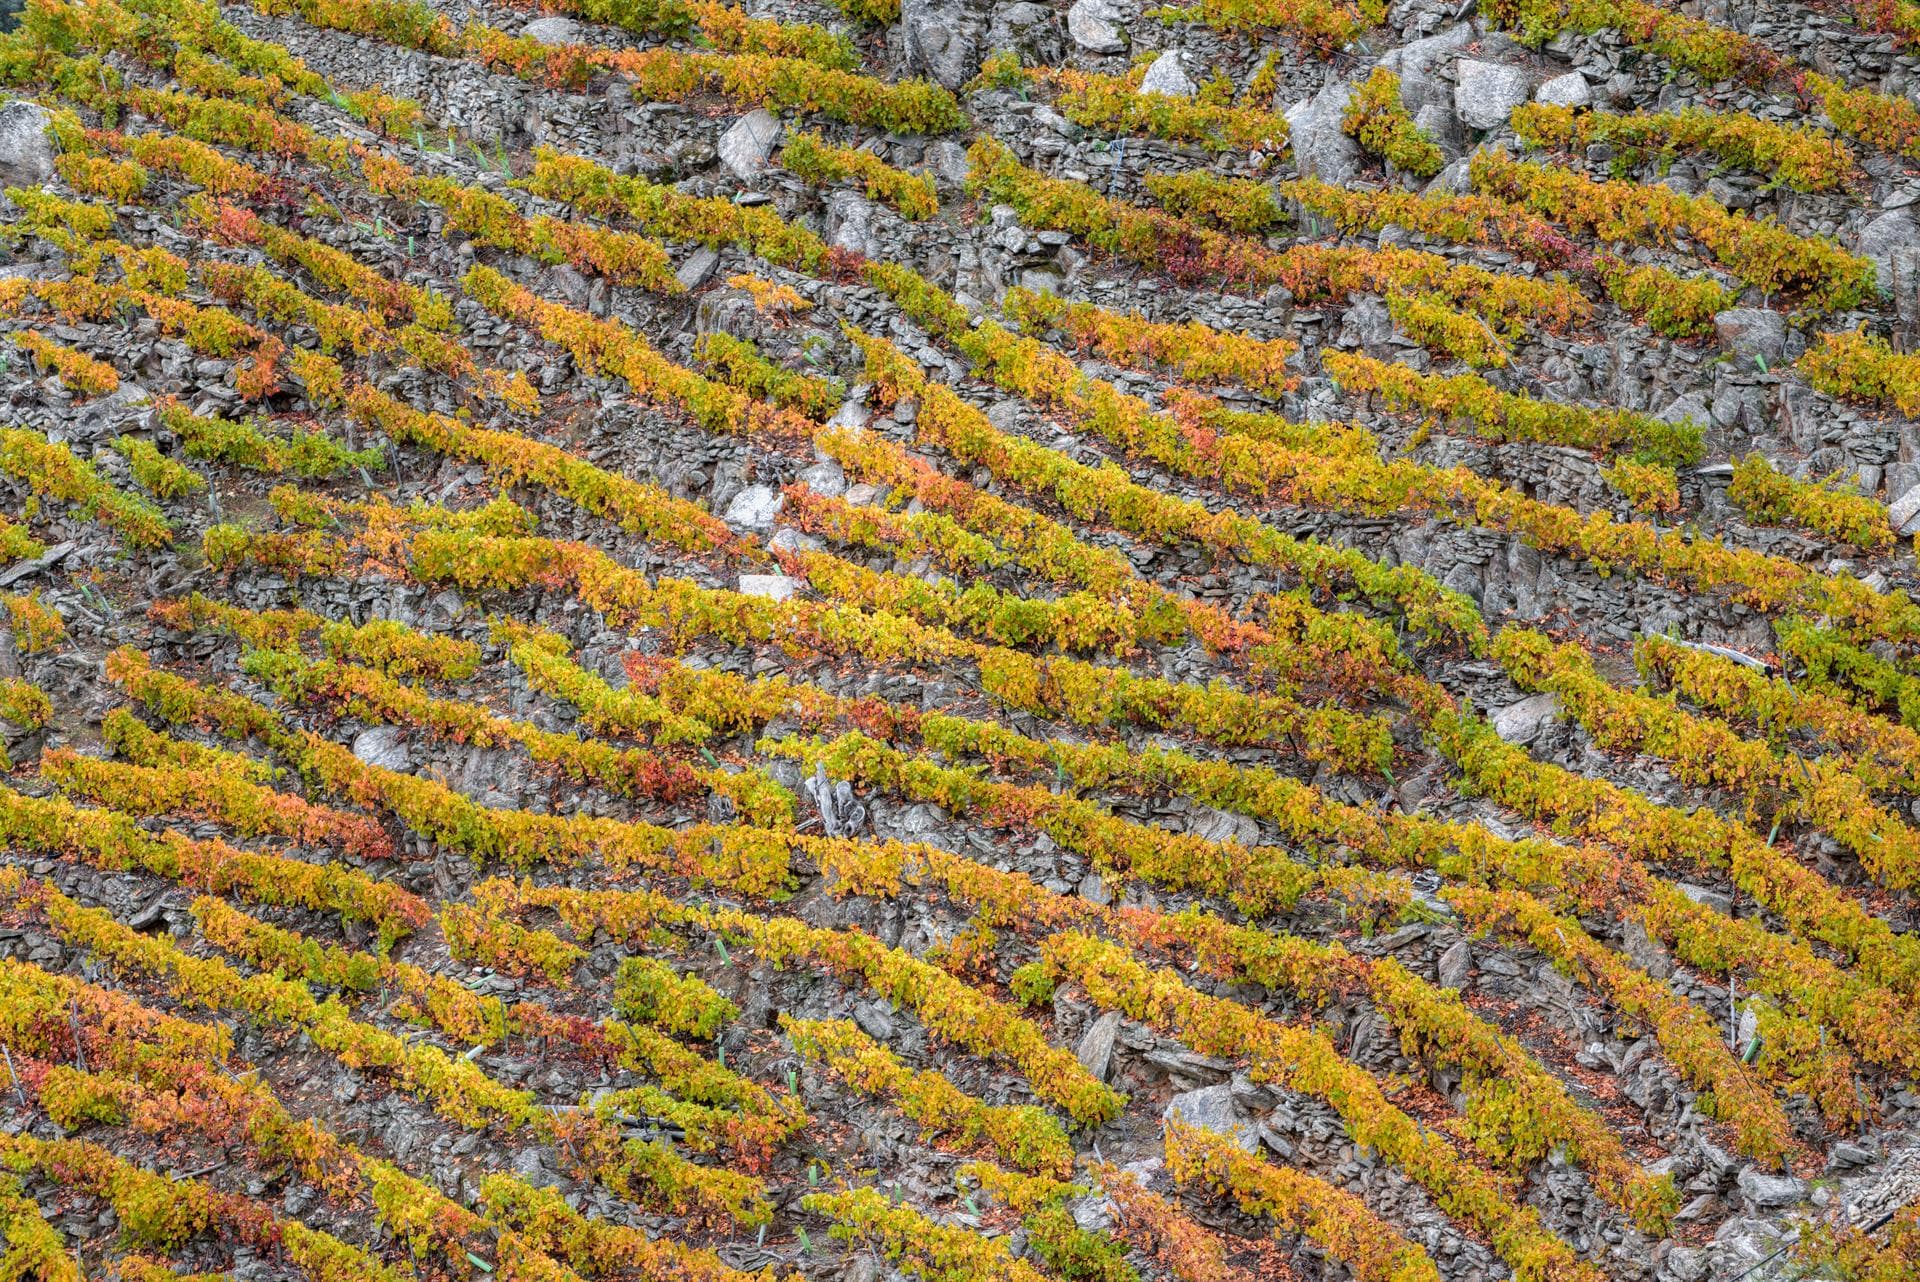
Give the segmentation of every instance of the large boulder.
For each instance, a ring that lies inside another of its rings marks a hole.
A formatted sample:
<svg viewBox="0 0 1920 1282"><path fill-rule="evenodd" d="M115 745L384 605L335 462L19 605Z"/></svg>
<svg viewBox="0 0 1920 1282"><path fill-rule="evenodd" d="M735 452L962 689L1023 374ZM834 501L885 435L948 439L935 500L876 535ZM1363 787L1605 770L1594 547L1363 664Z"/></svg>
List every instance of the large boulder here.
<svg viewBox="0 0 1920 1282"><path fill-rule="evenodd" d="M1558 697L1550 692L1534 695L1499 709L1492 715L1491 724L1497 734L1508 743L1523 745L1532 743L1548 725L1557 719L1560 709Z"/></svg>
<svg viewBox="0 0 1920 1282"><path fill-rule="evenodd" d="M1912 329L1920 328L1920 244L1893 249L1889 257L1889 290L1893 296L1897 314L1902 324Z"/></svg>
<svg viewBox="0 0 1920 1282"><path fill-rule="evenodd" d="M1591 88L1585 76L1577 71L1571 71L1563 75L1550 79L1540 86L1535 96L1537 101L1544 104L1575 108L1591 106L1593 99Z"/></svg>
<svg viewBox="0 0 1920 1282"><path fill-rule="evenodd" d="M1161 54L1149 67L1139 87L1139 92L1165 95L1170 97L1193 98L1199 89L1185 71L1183 55L1179 50L1169 50Z"/></svg>
<svg viewBox="0 0 1920 1282"><path fill-rule="evenodd" d="M1920 484L1904 491L1889 504L1889 522L1894 529L1904 537L1920 531Z"/></svg>
<svg viewBox="0 0 1920 1282"><path fill-rule="evenodd" d="M1067 51L1054 10L1030 0L1017 1L995 9L986 36L985 48L992 50L1010 49L1020 53L1027 65L1055 65L1063 60Z"/></svg>
<svg viewBox="0 0 1920 1282"><path fill-rule="evenodd" d="M875 207L872 202L855 192L836 190L829 193L827 204L827 221L829 245L867 257L878 257L882 250L875 235L874 222Z"/></svg>
<svg viewBox="0 0 1920 1282"><path fill-rule="evenodd" d="M563 45L589 43L592 37L590 30L575 20L562 16L547 16L531 21L521 28L520 34L547 45Z"/></svg>
<svg viewBox="0 0 1920 1282"><path fill-rule="evenodd" d="M723 164L740 180L747 181L758 175L765 166L782 133L782 125L778 118L761 107L738 118L721 137L717 145L717 152Z"/></svg>
<svg viewBox="0 0 1920 1282"><path fill-rule="evenodd" d="M949 89L958 90L978 72L981 59L981 23L959 0L903 0L899 27L909 69Z"/></svg>
<svg viewBox="0 0 1920 1282"><path fill-rule="evenodd" d="M1422 189L1425 195L1465 195L1471 191L1470 170L1470 158L1462 156L1450 162Z"/></svg>
<svg viewBox="0 0 1920 1282"><path fill-rule="evenodd" d="M1920 225L1909 208L1898 208L1882 214L1863 227L1856 241L1856 252L1872 260L1876 268L1880 288L1884 291L1893 290L1895 271L1894 257L1899 251L1910 250L1920 244ZM0 112L0 126L4 125L5 115Z"/></svg>
<svg viewBox="0 0 1920 1282"><path fill-rule="evenodd" d="M1231 1082L1223 1082L1215 1085L1178 1094L1170 1100L1163 1114L1165 1120L1178 1121L1227 1137L1249 1152L1256 1150L1259 1142L1258 1126L1240 1116L1234 1100Z"/></svg>
<svg viewBox="0 0 1920 1282"><path fill-rule="evenodd" d="M1455 112L1463 125L1472 130L1488 131L1505 124L1514 108L1527 102L1530 96L1530 81L1526 72L1516 67L1471 59L1461 59L1456 65L1457 80L1454 97Z"/></svg>
<svg viewBox="0 0 1920 1282"><path fill-rule="evenodd" d="M1231 842L1246 846L1256 845L1259 837L1258 822L1247 815L1206 806L1196 805L1190 831L1206 840L1223 843Z"/></svg>
<svg viewBox="0 0 1920 1282"><path fill-rule="evenodd" d="M1076 1056L1088 1073L1103 1081L1107 1080L1111 1067L1112 1056L1121 1021L1119 1011L1108 1011L1091 1024L1083 1035L1076 1049Z"/></svg>
<svg viewBox="0 0 1920 1282"><path fill-rule="evenodd" d="M779 492L764 484L755 484L742 490L730 501L723 518L731 525L748 531L765 532L770 530L783 504L783 499Z"/></svg>
<svg viewBox="0 0 1920 1282"><path fill-rule="evenodd" d="M412 769L412 759L403 733L399 728L391 726L375 726L362 731L353 739L352 748L353 755L367 765L382 769L404 772Z"/></svg>
<svg viewBox="0 0 1920 1282"><path fill-rule="evenodd" d="M1771 365L1782 360L1786 336L1785 316L1770 309L1743 309L1726 310L1714 315L1716 334L1722 347L1737 356L1748 358L1759 357Z"/></svg>
<svg viewBox="0 0 1920 1282"><path fill-rule="evenodd" d="M36 104L17 100L0 107L0 184L26 188L39 186L53 178L55 152L46 128L51 117L46 109Z"/></svg>
<svg viewBox="0 0 1920 1282"><path fill-rule="evenodd" d="M1334 185L1347 183L1358 171L1361 155L1357 144L1341 127L1351 96L1351 87L1343 81L1330 84L1314 97L1297 105L1286 114L1297 167L1302 177L1313 177Z"/></svg>
<svg viewBox="0 0 1920 1282"><path fill-rule="evenodd" d="M1067 26L1069 34L1076 45L1091 53L1110 54L1123 52L1129 46L1123 25L1125 15L1114 0L1076 0L1067 13Z"/></svg>
<svg viewBox="0 0 1920 1282"><path fill-rule="evenodd" d="M1790 1175L1769 1174L1748 1167L1736 1178L1739 1189L1756 1211L1778 1210L1799 1204L1806 1197L1806 1183Z"/></svg>
<svg viewBox="0 0 1920 1282"><path fill-rule="evenodd" d="M1433 36L1410 42L1388 53L1377 64L1399 77L1403 104L1417 117L1423 107L1434 106L1445 110L1450 116L1453 108L1453 86L1440 75L1475 38L1471 24L1461 23Z"/></svg>

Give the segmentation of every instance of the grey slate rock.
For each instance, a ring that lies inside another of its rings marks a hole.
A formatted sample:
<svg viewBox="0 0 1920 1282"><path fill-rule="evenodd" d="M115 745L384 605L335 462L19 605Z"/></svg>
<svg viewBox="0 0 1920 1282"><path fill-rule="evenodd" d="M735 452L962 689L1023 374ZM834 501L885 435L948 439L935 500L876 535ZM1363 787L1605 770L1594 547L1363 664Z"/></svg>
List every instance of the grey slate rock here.
<svg viewBox="0 0 1920 1282"><path fill-rule="evenodd" d="M1795 1205L1805 1199L1806 1183L1796 1177L1766 1173L1750 1168L1741 1172L1737 1179L1739 1189L1755 1210L1773 1210Z"/></svg>
<svg viewBox="0 0 1920 1282"><path fill-rule="evenodd" d="M814 491L828 498L841 498L849 487L844 469L837 462L827 461L814 464L801 471L797 479Z"/></svg>
<svg viewBox="0 0 1920 1282"><path fill-rule="evenodd" d="M1711 1266L1710 1254L1703 1248L1678 1246L1669 1250L1663 1274L1675 1282L1703 1282Z"/></svg>
<svg viewBox="0 0 1920 1282"><path fill-rule="evenodd" d="M721 137L717 145L718 157L731 173L743 181L752 179L764 168L781 135L782 126L778 118L762 107L738 118Z"/></svg>
<svg viewBox="0 0 1920 1282"><path fill-rule="evenodd" d="M1673 964L1671 958L1663 947L1649 936L1639 919L1629 918L1623 926L1623 950L1630 960L1654 978L1664 980L1673 974Z"/></svg>
<svg viewBox="0 0 1920 1282"><path fill-rule="evenodd" d="M702 284L712 275L719 262L718 252L704 245L693 250L676 270L676 278L683 287L690 291Z"/></svg>
<svg viewBox="0 0 1920 1282"><path fill-rule="evenodd" d="M884 249L875 233L873 203L853 191L836 190L829 193L827 203L827 220L830 246L868 257L881 257Z"/></svg>
<svg viewBox="0 0 1920 1282"><path fill-rule="evenodd" d="M1335 185L1347 183L1358 170L1361 154L1357 143L1342 131L1341 123L1351 98L1351 87L1337 80L1312 98L1302 102L1286 113L1296 165L1302 177L1313 177Z"/></svg>
<svg viewBox="0 0 1920 1282"><path fill-rule="evenodd" d="M770 531L783 503L783 497L769 485L754 485L745 488L732 498L724 514L724 519L730 524L742 529L759 532Z"/></svg>
<svg viewBox="0 0 1920 1282"><path fill-rule="evenodd" d="M1259 834L1258 823L1250 816L1211 807L1196 807L1196 814L1192 826L1192 832L1206 840L1216 842L1233 842L1249 846L1257 843Z"/></svg>
<svg viewBox="0 0 1920 1282"><path fill-rule="evenodd" d="M560 45L589 43L590 31L578 21L562 16L548 16L536 19L522 27L519 34L549 45Z"/></svg>
<svg viewBox="0 0 1920 1282"><path fill-rule="evenodd" d="M1198 88L1185 71L1183 55L1177 50L1170 50L1161 54L1148 69L1137 92L1162 94L1170 97L1193 98Z"/></svg>
<svg viewBox="0 0 1920 1282"><path fill-rule="evenodd" d="M1531 696L1502 708L1493 714L1491 721L1493 727L1503 740L1513 744L1530 744L1537 738L1543 729L1557 718L1559 711L1559 701L1556 695L1549 692Z"/></svg>
<svg viewBox="0 0 1920 1282"><path fill-rule="evenodd" d="M1695 902L1714 911L1730 916L1732 912L1732 902L1731 897L1723 893L1687 882L1675 882L1676 888Z"/></svg>
<svg viewBox="0 0 1920 1282"><path fill-rule="evenodd" d="M1074 43L1088 52L1106 54L1123 52L1129 45L1121 23L1125 19L1119 7L1110 0L1076 0L1067 13L1067 29Z"/></svg>
<svg viewBox="0 0 1920 1282"><path fill-rule="evenodd" d="M1076 1050L1076 1056L1083 1067L1093 1076L1103 1081L1108 1080L1113 1050L1122 1019L1118 1011L1109 1011L1092 1023L1083 1035Z"/></svg>
<svg viewBox="0 0 1920 1282"><path fill-rule="evenodd" d="M1572 71L1560 76L1552 78L1541 85L1534 95L1537 101L1545 104L1576 108L1591 105L1593 100L1591 88L1585 76L1577 71Z"/></svg>
<svg viewBox="0 0 1920 1282"><path fill-rule="evenodd" d="M375 726L360 732L353 741L352 750L356 758L369 765L385 769L404 772L412 768L412 759L400 729L392 726Z"/></svg>
<svg viewBox="0 0 1920 1282"><path fill-rule="evenodd" d="M958 0L903 0L900 27L904 37L909 68L950 90L958 90L977 73L981 58L979 43L981 26L977 18Z"/></svg>
<svg viewBox="0 0 1920 1282"><path fill-rule="evenodd" d="M1528 101L1530 88L1528 74L1520 68L1471 59L1462 59L1456 65L1457 81L1454 99L1455 113L1467 128L1480 131L1492 130L1504 124L1514 108Z"/></svg>
<svg viewBox="0 0 1920 1282"><path fill-rule="evenodd" d="M1736 355L1747 358L1762 357L1770 366L1782 360L1786 337L1786 320L1780 313L1767 309L1743 309L1722 311L1714 316L1716 333L1721 345Z"/></svg>
<svg viewBox="0 0 1920 1282"><path fill-rule="evenodd" d="M1423 193L1429 195L1464 195L1470 191L1470 158L1462 157L1447 164L1423 189Z"/></svg>
<svg viewBox="0 0 1920 1282"><path fill-rule="evenodd" d="M1908 250L1920 244L1920 226L1909 209L1901 208L1883 213L1867 224L1859 234L1855 247L1858 254L1874 260L1879 286L1884 291L1892 290L1894 282L1894 256L1897 251ZM4 165L4 113L0 113L0 165Z"/></svg>
<svg viewBox="0 0 1920 1282"><path fill-rule="evenodd" d="M1889 522L1897 532L1904 536L1920 532L1920 486L1913 486L1889 503Z"/></svg>
<svg viewBox="0 0 1920 1282"><path fill-rule="evenodd" d="M37 187L54 177L54 149L46 128L50 116L46 109L34 103L17 100L0 107L0 182L7 186Z"/></svg>
<svg viewBox="0 0 1920 1282"><path fill-rule="evenodd" d="M1417 115L1424 106L1438 106L1451 113L1454 103L1453 87L1439 75L1475 38L1471 24L1462 22L1438 34L1408 43L1382 57L1377 64L1400 77L1402 102L1409 112Z"/></svg>
<svg viewBox="0 0 1920 1282"><path fill-rule="evenodd" d="M1255 1151L1259 1142L1259 1127L1240 1116L1235 1105L1231 1082L1222 1082L1214 1085L1178 1094L1170 1100L1163 1114L1164 1120L1175 1120L1231 1138L1237 1145L1250 1152Z"/></svg>

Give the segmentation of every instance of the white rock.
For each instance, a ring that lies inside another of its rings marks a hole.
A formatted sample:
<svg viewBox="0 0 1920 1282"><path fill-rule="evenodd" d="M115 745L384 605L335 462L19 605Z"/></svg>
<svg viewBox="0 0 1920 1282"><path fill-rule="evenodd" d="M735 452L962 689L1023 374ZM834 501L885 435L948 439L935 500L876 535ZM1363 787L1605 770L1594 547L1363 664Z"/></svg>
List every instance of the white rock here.
<svg viewBox="0 0 1920 1282"><path fill-rule="evenodd" d="M1108 1075L1115 1042L1122 1018L1118 1011L1108 1011L1091 1024L1083 1035L1076 1050L1077 1059L1090 1074L1104 1081Z"/></svg>
<svg viewBox="0 0 1920 1282"><path fill-rule="evenodd" d="M723 517L731 526L751 531L770 531L783 504L783 497L769 485L753 485L744 489L730 501Z"/></svg>
<svg viewBox="0 0 1920 1282"><path fill-rule="evenodd" d="M1590 85L1584 76L1575 70L1549 80L1541 85L1535 96L1537 101L1546 104L1573 108L1589 106L1593 100Z"/></svg>
<svg viewBox="0 0 1920 1282"><path fill-rule="evenodd" d="M1860 233L1856 245L1857 253L1874 260L1880 289L1890 292L1894 283L1894 257L1897 252L1920 244L1920 227L1909 209L1899 208L1881 214L1866 225ZM4 164L5 146L5 114L0 112L0 164Z"/></svg>
<svg viewBox="0 0 1920 1282"><path fill-rule="evenodd" d="M736 120L719 140L717 150L720 159L735 176L743 180L751 179L764 167L781 134L782 126L778 118L765 109L757 109Z"/></svg>
<svg viewBox="0 0 1920 1282"><path fill-rule="evenodd" d="M1286 113L1296 164L1302 177L1311 177L1336 185L1349 181L1357 171L1360 155L1357 143L1342 130L1341 123L1351 97L1351 88L1345 82L1336 80L1314 97L1298 104Z"/></svg>
<svg viewBox="0 0 1920 1282"><path fill-rule="evenodd" d="M1513 108L1528 101L1530 88L1528 74L1517 67L1462 58L1456 65L1455 112L1468 129L1483 131L1494 129L1506 122Z"/></svg>
<svg viewBox="0 0 1920 1282"><path fill-rule="evenodd" d="M582 24L570 18L559 16L549 16L540 18L528 23L521 29L520 34L548 45L584 44L590 42L590 32Z"/></svg>
<svg viewBox="0 0 1920 1282"><path fill-rule="evenodd" d="M411 756L399 728L390 726L376 726L360 732L353 741L352 752L360 760L368 765L395 771L409 771L412 766Z"/></svg>
<svg viewBox="0 0 1920 1282"><path fill-rule="evenodd" d="M853 191L835 190L828 193L827 223L830 246L868 257L879 257L882 249L874 230L875 205Z"/></svg>
<svg viewBox="0 0 1920 1282"><path fill-rule="evenodd" d="M1441 33L1405 44L1383 56L1377 64L1400 77L1402 103L1412 114L1429 104L1452 107L1454 89L1439 74L1476 38L1472 23L1461 22Z"/></svg>
<svg viewBox="0 0 1920 1282"><path fill-rule="evenodd" d="M1118 53L1127 49L1127 39L1120 25L1124 16L1111 0L1076 0L1067 13L1067 25L1070 36L1081 48L1094 53Z"/></svg>
<svg viewBox="0 0 1920 1282"><path fill-rule="evenodd" d="M825 426L846 428L856 431L865 427L871 418L870 412L860 399L850 398L840 408Z"/></svg>
<svg viewBox="0 0 1920 1282"><path fill-rule="evenodd" d="M1170 50L1161 54L1148 69L1139 87L1140 93L1157 93L1172 97L1193 98L1197 92L1197 87L1184 70L1183 55L1178 50Z"/></svg>
<svg viewBox="0 0 1920 1282"><path fill-rule="evenodd" d="M980 39L983 33L980 15L958 0L903 0L899 25L904 38L908 69L925 75L949 90L957 90L978 71L981 61Z"/></svg>
<svg viewBox="0 0 1920 1282"><path fill-rule="evenodd" d="M1223 1083L1183 1093L1172 1097L1162 1115L1167 1120L1176 1120L1229 1138L1248 1152L1256 1150L1259 1142L1258 1127L1240 1116L1233 1097L1231 1083Z"/></svg>
<svg viewBox="0 0 1920 1282"><path fill-rule="evenodd" d="M797 479L816 492L828 498L839 498L847 492L848 484L845 472L839 462L825 461L810 466L799 473Z"/></svg>
<svg viewBox="0 0 1920 1282"><path fill-rule="evenodd" d="M1195 834L1209 841L1225 843L1232 842L1247 846L1256 845L1259 835L1258 823L1249 816L1212 807L1196 806L1192 829Z"/></svg>
<svg viewBox="0 0 1920 1282"><path fill-rule="evenodd" d="M777 601L785 601L803 588L801 581L790 576L775 574L743 574L738 577L738 591L744 595L766 598Z"/></svg>
<svg viewBox="0 0 1920 1282"><path fill-rule="evenodd" d="M1904 536L1920 532L1920 485L1906 491L1889 504L1889 520L1894 529Z"/></svg>
<svg viewBox="0 0 1920 1282"><path fill-rule="evenodd" d="M50 115L43 107L33 103L17 100L0 107L0 184L25 188L38 187L54 176L54 149L46 130Z"/></svg>
<svg viewBox="0 0 1920 1282"><path fill-rule="evenodd" d="M1807 1185L1792 1175L1773 1175L1749 1168L1741 1171L1736 1181L1740 1190L1755 1209L1760 1211L1775 1210L1795 1205L1804 1200Z"/></svg>
<svg viewBox="0 0 1920 1282"><path fill-rule="evenodd" d="M1471 189L1470 172L1470 158L1462 157L1447 164L1423 189L1423 193L1429 195L1467 195Z"/></svg>
<svg viewBox="0 0 1920 1282"><path fill-rule="evenodd" d="M1664 421L1677 424L1689 421L1704 422L1711 418L1711 410L1701 393L1689 393L1683 396L1677 397L1655 416Z"/></svg>
<svg viewBox="0 0 1920 1282"><path fill-rule="evenodd" d="M1717 337L1722 347L1738 356L1749 357L1759 356L1771 364L1782 360L1786 335L1785 317L1772 309L1751 309L1731 309L1717 313L1714 317Z"/></svg>
<svg viewBox="0 0 1920 1282"><path fill-rule="evenodd" d="M767 545L769 550L776 553L785 552L806 552L823 550L825 545L822 539L787 526L779 526L774 532Z"/></svg>
<svg viewBox="0 0 1920 1282"><path fill-rule="evenodd" d="M949 140L942 140L929 144L925 154L925 166L934 176L937 182L951 188L963 188L970 174L970 165L966 157L966 149L956 142Z"/></svg>
<svg viewBox="0 0 1920 1282"><path fill-rule="evenodd" d="M1550 722L1556 719L1559 711L1559 701L1555 694L1548 692L1526 698L1502 708L1493 714L1491 722L1494 729L1504 741L1516 744L1530 744Z"/></svg>

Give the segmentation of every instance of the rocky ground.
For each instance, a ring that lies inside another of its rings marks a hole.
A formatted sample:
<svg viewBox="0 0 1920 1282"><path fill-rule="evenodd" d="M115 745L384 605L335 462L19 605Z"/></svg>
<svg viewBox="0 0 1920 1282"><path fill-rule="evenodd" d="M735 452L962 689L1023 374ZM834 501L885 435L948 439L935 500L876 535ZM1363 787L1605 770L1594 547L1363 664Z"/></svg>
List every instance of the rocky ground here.
<svg viewBox="0 0 1920 1282"><path fill-rule="evenodd" d="M1560 14L1543 34L1504 10L1403 0L1383 12L1210 2L1183 17L1117 0L907 0L896 15L769 0L741 38L724 8L32 0L4 44L0 155L7 207L0 666L8 774L0 1032L7 1074L1 1277L480 1277L1160 1280L1920 1278L1920 613L1909 600L1920 511L1920 116L1914 9L1712 3ZM1800 139L1842 176L1813 184L1692 134L1532 148L1513 124L1533 103ZM1144 241L1099 230L1086 209L1147 211L1179 174L1274 205L1269 227L1224 234L1171 206ZM1350 123L1377 68L1424 162L1389 159ZM1335 373L1352 357L1420 375L1437 400L1407 407ZM1495 193L1476 156L1542 163L1563 203ZM1370 229L1311 205L1303 179L1408 206ZM1014 290L1059 294L1119 338L1019 321ZM878 170L822 178L787 148L807 128ZM1118 78L1124 119L1076 106L1066 72ZM1653 310L1704 280L1720 301L1680 333ZM1665 274L1638 300L1607 289L1605 255ZM1809 77L1874 97L1889 124L1866 131ZM663 48L729 68L697 84L644 59ZM1527 215L1558 230L1549 254L1493 231ZM1409 328L1409 298L1466 325L1442 340ZM1328 285L1312 246L1358 251L1354 279ZM1857 330L1881 374L1821 362ZM918 120L860 105L918 80ZM1285 133L1286 149L1220 140L1251 126ZM1658 14L1690 19L1684 44L1649 34Z"/></svg>

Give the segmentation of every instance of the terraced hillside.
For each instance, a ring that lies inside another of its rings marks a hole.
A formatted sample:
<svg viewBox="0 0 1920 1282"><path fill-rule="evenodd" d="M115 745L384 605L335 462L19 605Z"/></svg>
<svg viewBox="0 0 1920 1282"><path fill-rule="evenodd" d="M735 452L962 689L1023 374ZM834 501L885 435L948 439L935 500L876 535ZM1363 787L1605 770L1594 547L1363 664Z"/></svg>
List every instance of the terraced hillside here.
<svg viewBox="0 0 1920 1282"><path fill-rule="evenodd" d="M1182 10L1115 0L776 0L547 0L544 11L448 0L26 0L0 41L5 425L0 425L0 830L0 1278L746 1282L1671 1282L1920 1276L1920 353L1920 10L1909 0L1663 5L1647 0L1201 0Z"/></svg>

